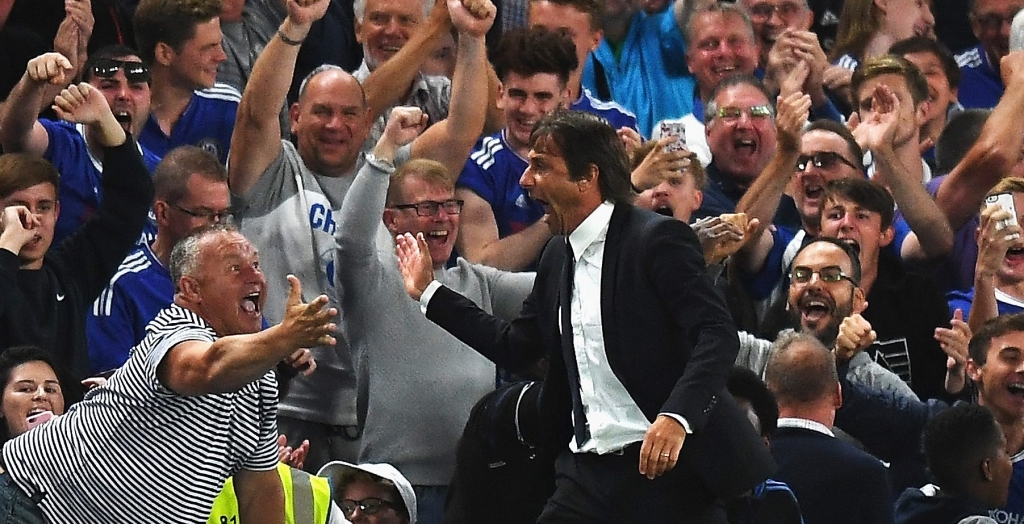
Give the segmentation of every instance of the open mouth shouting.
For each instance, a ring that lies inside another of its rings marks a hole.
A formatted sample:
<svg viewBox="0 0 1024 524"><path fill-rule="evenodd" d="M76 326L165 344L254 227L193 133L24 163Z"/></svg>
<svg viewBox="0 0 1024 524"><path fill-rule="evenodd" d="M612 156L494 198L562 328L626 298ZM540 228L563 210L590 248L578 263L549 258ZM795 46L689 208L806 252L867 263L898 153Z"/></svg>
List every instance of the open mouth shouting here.
<svg viewBox="0 0 1024 524"><path fill-rule="evenodd" d="M241 310L247 315L257 317L261 317L262 313L262 301L263 295L262 291L257 290L250 293L243 297L240 303Z"/></svg>

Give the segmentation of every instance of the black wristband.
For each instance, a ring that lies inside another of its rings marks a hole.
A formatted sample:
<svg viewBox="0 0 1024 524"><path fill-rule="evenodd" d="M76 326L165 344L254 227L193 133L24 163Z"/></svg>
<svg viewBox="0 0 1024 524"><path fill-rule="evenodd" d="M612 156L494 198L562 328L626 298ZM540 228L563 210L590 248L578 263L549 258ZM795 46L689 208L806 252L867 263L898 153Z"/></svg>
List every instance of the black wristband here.
<svg viewBox="0 0 1024 524"><path fill-rule="evenodd" d="M277 34L283 43L292 46L300 46L304 40L294 40L288 37L280 28L277 32Z"/></svg>

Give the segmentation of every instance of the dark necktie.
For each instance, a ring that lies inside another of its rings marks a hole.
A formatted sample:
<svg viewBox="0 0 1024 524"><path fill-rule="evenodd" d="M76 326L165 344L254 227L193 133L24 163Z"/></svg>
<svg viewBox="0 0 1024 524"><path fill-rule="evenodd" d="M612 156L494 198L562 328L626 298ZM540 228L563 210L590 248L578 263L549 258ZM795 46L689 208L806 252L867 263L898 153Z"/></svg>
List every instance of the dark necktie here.
<svg viewBox="0 0 1024 524"><path fill-rule="evenodd" d="M589 429L581 397L579 373L573 342L573 332L571 320L571 301L574 279L575 260L571 244L566 236L566 248L565 263L563 271L563 281L560 296L561 324L561 338L563 354L566 364L573 405L574 435L577 448L581 447L584 442L589 439Z"/></svg>

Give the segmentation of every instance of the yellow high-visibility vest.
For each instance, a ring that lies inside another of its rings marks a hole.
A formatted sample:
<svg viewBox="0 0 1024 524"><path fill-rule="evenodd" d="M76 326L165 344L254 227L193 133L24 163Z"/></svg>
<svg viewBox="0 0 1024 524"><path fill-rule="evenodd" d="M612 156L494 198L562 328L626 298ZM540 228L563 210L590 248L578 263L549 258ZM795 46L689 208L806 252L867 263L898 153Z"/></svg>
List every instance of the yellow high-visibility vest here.
<svg viewBox="0 0 1024 524"><path fill-rule="evenodd" d="M331 501L330 485L327 479L311 475L303 471L292 468L279 462L277 470L282 482L285 499L286 524L326 524ZM240 524L238 502L233 487L233 478L228 478L221 492L215 500L208 524Z"/></svg>

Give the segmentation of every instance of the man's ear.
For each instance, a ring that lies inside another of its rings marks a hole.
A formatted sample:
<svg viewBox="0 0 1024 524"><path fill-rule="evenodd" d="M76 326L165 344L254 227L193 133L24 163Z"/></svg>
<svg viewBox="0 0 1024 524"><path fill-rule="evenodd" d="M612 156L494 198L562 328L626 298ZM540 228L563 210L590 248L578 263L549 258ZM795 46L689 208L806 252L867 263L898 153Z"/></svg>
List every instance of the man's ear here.
<svg viewBox="0 0 1024 524"><path fill-rule="evenodd" d="M169 206L167 202L163 200L156 200L153 205L153 211L158 225L165 225L167 222L167 218Z"/></svg>
<svg viewBox="0 0 1024 524"><path fill-rule="evenodd" d="M497 108L501 110L505 110L505 86L503 82L499 81L498 84L498 89L495 103Z"/></svg>
<svg viewBox="0 0 1024 524"><path fill-rule="evenodd" d="M991 482L994 480L994 476L991 470L991 459L987 458L978 464L980 476L987 482Z"/></svg>
<svg viewBox="0 0 1024 524"><path fill-rule="evenodd" d="M834 394L833 403L834 408L838 410L842 405L843 401L841 384L837 383L836 385L836 389Z"/></svg>
<svg viewBox="0 0 1024 524"><path fill-rule="evenodd" d="M298 123L300 114L300 110L299 103L295 102L289 107L288 112L289 112L290 130L291 134L294 134L296 131L296 127Z"/></svg>
<svg viewBox="0 0 1024 524"><path fill-rule="evenodd" d="M362 25L358 19L354 19L354 32L356 39L358 43L363 44L363 40L361 34L361 27ZM364 15L365 18L365 12Z"/></svg>
<svg viewBox="0 0 1024 524"><path fill-rule="evenodd" d="M889 227L880 232L879 246L883 248L891 244L895 237L895 232L894 228L891 224Z"/></svg>
<svg viewBox="0 0 1024 524"><path fill-rule="evenodd" d="M968 357L966 364L967 364L966 369L967 376L975 383L981 383L983 366L978 365L972 357Z"/></svg>
<svg viewBox="0 0 1024 524"><path fill-rule="evenodd" d="M185 275L180 278L178 284L178 291L177 293L190 302L201 303L200 294L200 284L198 280L193 277Z"/></svg>
<svg viewBox="0 0 1024 524"><path fill-rule="evenodd" d="M599 30L592 32L591 37L591 45L589 49L590 53L594 51L599 47L601 42L603 39L603 30ZM578 66L581 71L586 65L581 63Z"/></svg>
<svg viewBox="0 0 1024 524"><path fill-rule="evenodd" d="M853 301L852 308L852 313L859 314L863 312L866 308L867 304L864 293L863 289L859 287L854 287L852 301Z"/></svg>
<svg viewBox="0 0 1024 524"><path fill-rule="evenodd" d="M397 211L393 209L389 208L385 208L382 215L382 219L385 226L391 234L392 237L395 237L400 232L397 230L396 219L396 215Z"/></svg>
<svg viewBox="0 0 1024 524"><path fill-rule="evenodd" d="M155 62L163 66L169 66L177 55L176 51L168 44L164 42L157 42L154 51L154 58Z"/></svg>
<svg viewBox="0 0 1024 524"><path fill-rule="evenodd" d="M927 121L927 115L931 109L931 101L925 100L919 103L915 109L915 115L916 123L919 128L923 126Z"/></svg>

